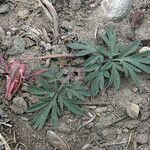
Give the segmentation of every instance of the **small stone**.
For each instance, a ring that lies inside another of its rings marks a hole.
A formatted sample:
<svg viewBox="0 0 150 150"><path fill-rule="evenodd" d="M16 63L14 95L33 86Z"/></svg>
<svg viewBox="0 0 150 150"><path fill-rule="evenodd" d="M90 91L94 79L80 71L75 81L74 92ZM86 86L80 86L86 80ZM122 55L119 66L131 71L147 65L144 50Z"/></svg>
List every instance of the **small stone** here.
<svg viewBox="0 0 150 150"><path fill-rule="evenodd" d="M134 119L138 117L140 109L138 105L134 103L130 103L127 107L126 109L128 116Z"/></svg>
<svg viewBox="0 0 150 150"><path fill-rule="evenodd" d="M0 12L1 14L6 13L8 13L10 9L9 8L9 4L2 4L4 5L0 5Z"/></svg>
<svg viewBox="0 0 150 150"><path fill-rule="evenodd" d="M28 106L26 101L21 97L16 97L12 100L12 104L11 109L14 113L18 114L22 114L27 110Z"/></svg>
<svg viewBox="0 0 150 150"><path fill-rule="evenodd" d="M148 51L150 51L150 47L143 47L138 51L141 53Z"/></svg>
<svg viewBox="0 0 150 150"><path fill-rule="evenodd" d="M133 86L132 91L136 93L138 90L138 88L134 87Z"/></svg>
<svg viewBox="0 0 150 150"><path fill-rule="evenodd" d="M63 133L67 132L66 133L70 132L70 128L68 127L66 123L62 123L58 126L58 130L61 132L65 132Z"/></svg>
<svg viewBox="0 0 150 150"><path fill-rule="evenodd" d="M35 45L35 42L29 38L25 37L24 39L25 43L25 47L28 48L33 47L31 46Z"/></svg>
<svg viewBox="0 0 150 150"><path fill-rule="evenodd" d="M82 4L81 0L70 0L69 5L70 8L74 10L75 10L75 11L80 9Z"/></svg>
<svg viewBox="0 0 150 150"><path fill-rule="evenodd" d="M116 131L116 132L118 135L122 134L122 130L118 128Z"/></svg>
<svg viewBox="0 0 150 150"><path fill-rule="evenodd" d="M100 114L107 111L107 107L99 107L95 109L95 113Z"/></svg>
<svg viewBox="0 0 150 150"><path fill-rule="evenodd" d="M47 51L52 50L52 45L49 43L44 42L46 41L41 41L40 43L40 47L41 45L44 49L45 50Z"/></svg>
<svg viewBox="0 0 150 150"><path fill-rule="evenodd" d="M83 150L90 150L91 146L91 144L86 144L80 149Z"/></svg>
<svg viewBox="0 0 150 150"><path fill-rule="evenodd" d="M58 135L54 132L50 130L48 130L47 133L47 137L49 141L47 141L51 144L50 145L60 150L69 150L70 149L67 143Z"/></svg>
<svg viewBox="0 0 150 150"><path fill-rule="evenodd" d="M0 108L0 115L3 119L4 116L5 118L9 116L4 112L4 110Z"/></svg>
<svg viewBox="0 0 150 150"><path fill-rule="evenodd" d="M72 24L71 23L67 21L63 21L63 24L62 22L61 27L67 30L72 30Z"/></svg>
<svg viewBox="0 0 150 150"><path fill-rule="evenodd" d="M110 20L116 22L114 21L119 21L123 19L128 13L131 8L132 4L132 0L103 0L101 4L102 8L103 8L107 18Z"/></svg>
<svg viewBox="0 0 150 150"><path fill-rule="evenodd" d="M128 133L129 131L126 127L124 130L123 128L123 133Z"/></svg>
<svg viewBox="0 0 150 150"><path fill-rule="evenodd" d="M30 13L31 12L27 9L25 8L18 11L18 17L22 19L23 19L27 18Z"/></svg>
<svg viewBox="0 0 150 150"><path fill-rule="evenodd" d="M148 141L148 136L145 132L145 134L138 134L136 139L137 143L142 144L146 144Z"/></svg>
<svg viewBox="0 0 150 150"><path fill-rule="evenodd" d="M133 129L137 128L140 124L140 121L138 120L128 120L130 121L126 121L124 125L124 127L128 128L129 129Z"/></svg>
<svg viewBox="0 0 150 150"><path fill-rule="evenodd" d="M150 23L149 19L144 19L144 21L142 25L138 27L135 31L135 34L137 39L141 39L142 41L145 40L150 39L150 33L149 35L150 30L149 26L150 28Z"/></svg>
<svg viewBox="0 0 150 150"><path fill-rule="evenodd" d="M22 97L25 98L29 98L30 96L30 94L26 92L27 93L22 93Z"/></svg>

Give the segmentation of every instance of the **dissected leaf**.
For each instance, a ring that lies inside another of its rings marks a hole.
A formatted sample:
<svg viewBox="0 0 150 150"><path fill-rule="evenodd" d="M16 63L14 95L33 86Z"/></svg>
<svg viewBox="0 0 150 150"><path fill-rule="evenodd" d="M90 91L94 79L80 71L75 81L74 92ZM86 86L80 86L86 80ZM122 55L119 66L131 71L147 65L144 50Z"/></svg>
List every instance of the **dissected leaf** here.
<svg viewBox="0 0 150 150"><path fill-rule="evenodd" d="M63 102L66 107L72 112L77 115L83 115L83 111L81 110L79 106L73 103L71 103L71 100L64 100Z"/></svg>

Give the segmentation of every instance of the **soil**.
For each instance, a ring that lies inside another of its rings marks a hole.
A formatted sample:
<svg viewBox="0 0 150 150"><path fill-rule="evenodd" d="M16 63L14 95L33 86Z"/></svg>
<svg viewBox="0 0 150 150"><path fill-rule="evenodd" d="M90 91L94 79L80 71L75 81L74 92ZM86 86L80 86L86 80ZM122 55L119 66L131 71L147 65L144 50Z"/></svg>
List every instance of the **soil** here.
<svg viewBox="0 0 150 150"><path fill-rule="evenodd" d="M18 110L14 111L11 109L13 104L12 102L8 103L5 98L5 85L6 83L5 76L0 76L0 132L5 139L12 150L56 150L55 144L48 136L47 131L54 131L68 146L72 150L150 150L150 82L148 74L141 74L139 77L141 83L140 88L136 88L132 82L122 79L123 80L121 88L118 90L111 88L105 91L101 91L96 98L92 98L86 101L87 105L81 106L87 113L87 115L83 117L74 116L68 111L64 110L63 114L59 121L59 126L57 130L53 128L48 120L45 126L40 130L34 129L31 124L30 121L34 114L23 113ZM19 60L29 56L40 56L52 53L67 53L70 51L65 47L70 41L74 41L80 39L90 40L94 42L96 37L95 34L97 30L102 31L104 30L107 24L112 24L117 32L118 41L129 42L135 39L139 39L132 28L130 22L132 13L138 10L144 13L144 20L135 28L145 28L145 24L150 21L150 9L148 1L139 0L135 0L132 8L126 17L122 21L115 23L111 22L104 18L97 0L90 0L80 1L76 11L67 0L58 1L58 0L53 1L53 5L58 13L59 27L59 31L60 35L58 40L54 42L52 21L50 22L37 0L28 1L26 0L15 0L9 1L0 1L0 6L4 4L10 5L8 12L0 14L0 42L1 52L5 53L5 57L10 63L15 59ZM36 98L28 92L26 85L35 81L31 79L32 80L25 81L14 97L22 97L29 106ZM137 118L130 118L125 110L133 103L139 106L140 111ZM32 70L41 64L49 65L50 60L37 60L36 63L33 61L28 62L28 71ZM19 51L15 51L12 45L15 44L12 42L15 38L19 37L20 46ZM95 114L96 116L91 122L84 126L83 125L86 121L90 120ZM3 144L0 143L0 149L5 149ZM148 37L139 40L150 40ZM4 73L0 67L0 74ZM78 79L80 79L80 73L78 73ZM80 69L76 68L77 73ZM64 150L61 147L60 150ZM78 61L83 61L79 59Z"/></svg>

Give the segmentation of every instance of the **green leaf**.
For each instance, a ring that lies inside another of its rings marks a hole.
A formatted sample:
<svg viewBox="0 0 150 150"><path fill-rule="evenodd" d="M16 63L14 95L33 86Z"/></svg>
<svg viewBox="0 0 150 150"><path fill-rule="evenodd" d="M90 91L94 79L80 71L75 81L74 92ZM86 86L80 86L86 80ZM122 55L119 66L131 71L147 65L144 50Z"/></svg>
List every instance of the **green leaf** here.
<svg viewBox="0 0 150 150"><path fill-rule="evenodd" d="M39 129L41 129L44 125L47 119L51 109L52 105L50 102L44 109L43 107L43 110L33 118L32 123L33 125L34 123L33 127Z"/></svg>
<svg viewBox="0 0 150 150"><path fill-rule="evenodd" d="M101 69L102 70L107 70L111 68L112 64L112 62L110 61L106 63Z"/></svg>
<svg viewBox="0 0 150 150"><path fill-rule="evenodd" d="M80 107L73 103L71 103L71 100L64 100L63 102L66 107L73 113L77 115L83 115L83 112L80 108Z"/></svg>
<svg viewBox="0 0 150 150"><path fill-rule="evenodd" d="M47 105L49 103L46 101L39 101L38 103L34 104L27 109L27 112L33 112L41 109Z"/></svg>
<svg viewBox="0 0 150 150"><path fill-rule="evenodd" d="M123 56L124 57L129 55L136 51L137 51L138 47L139 49L140 41L136 41L129 43L129 44L126 49L126 51Z"/></svg>
<svg viewBox="0 0 150 150"><path fill-rule="evenodd" d="M123 61L119 62L123 65L123 68L125 73L126 79L128 76L128 70L127 65L129 65L125 62Z"/></svg>
<svg viewBox="0 0 150 150"><path fill-rule="evenodd" d="M111 77L110 76L109 71L105 70L106 71L102 71L104 76L107 78Z"/></svg>
<svg viewBox="0 0 150 150"><path fill-rule="evenodd" d="M93 82L91 86L91 92L92 96L96 96L98 94L100 86L98 85L100 85L99 82L99 78L97 76L96 78Z"/></svg>
<svg viewBox="0 0 150 150"><path fill-rule="evenodd" d="M36 95L40 96L45 95L51 93L50 91L45 89L41 87L39 87L29 86L28 89L29 87L29 91Z"/></svg>
<svg viewBox="0 0 150 150"><path fill-rule="evenodd" d="M140 83L138 78L135 72L128 66L127 67L128 71L131 77L135 84L139 87Z"/></svg>
<svg viewBox="0 0 150 150"><path fill-rule="evenodd" d="M100 57L102 61L103 60L103 56L101 55L96 56L94 55L90 57L85 61L84 65L85 63L85 66L93 65L95 63L99 60Z"/></svg>
<svg viewBox="0 0 150 150"><path fill-rule="evenodd" d="M113 78L114 82L113 80L115 88L118 89L119 89L120 85L120 76L118 71L115 65L112 66L112 72L113 76L114 80Z"/></svg>
<svg viewBox="0 0 150 150"><path fill-rule="evenodd" d="M86 69L85 71L88 72L95 71L99 69L100 67L100 65L98 64L92 64L94 65L86 66L85 70Z"/></svg>
<svg viewBox="0 0 150 150"><path fill-rule="evenodd" d="M95 76L97 76L99 72L97 70L95 71L90 73L86 76L85 80L86 82L89 81L93 80L93 79L97 77Z"/></svg>
<svg viewBox="0 0 150 150"><path fill-rule="evenodd" d="M105 48L103 48L99 47L98 49L97 47L97 51L101 52L103 55L107 56L112 57L112 55L111 51L110 51Z"/></svg>
<svg viewBox="0 0 150 150"><path fill-rule="evenodd" d="M57 128L59 123L58 122L58 115L57 110L58 108L56 103L55 105L53 105L51 112L51 122L55 129L56 128Z"/></svg>
<svg viewBox="0 0 150 150"><path fill-rule="evenodd" d="M110 26L107 26L106 33L108 37L109 43L109 45L107 45L113 53L114 51L115 53L116 48L115 50L116 38L116 34L113 30L112 26L108 25Z"/></svg>
<svg viewBox="0 0 150 150"><path fill-rule="evenodd" d="M134 56L134 57L138 57L142 58L150 56L150 50L146 50L148 51L142 52L140 54L140 52L135 55Z"/></svg>
<svg viewBox="0 0 150 150"><path fill-rule="evenodd" d="M38 76L37 78L39 82L44 89L48 90L49 88L48 82L41 76Z"/></svg>
<svg viewBox="0 0 150 150"><path fill-rule="evenodd" d="M100 72L99 75L99 86L101 90L104 88L104 84L105 84L104 80L104 76L102 72Z"/></svg>
<svg viewBox="0 0 150 150"><path fill-rule="evenodd" d="M132 58L129 59L128 57L127 61L137 67L143 71L147 73L150 73L150 66L143 64L138 62L137 59L132 59L134 58L130 59Z"/></svg>
<svg viewBox="0 0 150 150"><path fill-rule="evenodd" d="M88 55L94 52L96 52L96 48L93 52L93 50L84 50L80 51L75 55L79 56L83 56Z"/></svg>

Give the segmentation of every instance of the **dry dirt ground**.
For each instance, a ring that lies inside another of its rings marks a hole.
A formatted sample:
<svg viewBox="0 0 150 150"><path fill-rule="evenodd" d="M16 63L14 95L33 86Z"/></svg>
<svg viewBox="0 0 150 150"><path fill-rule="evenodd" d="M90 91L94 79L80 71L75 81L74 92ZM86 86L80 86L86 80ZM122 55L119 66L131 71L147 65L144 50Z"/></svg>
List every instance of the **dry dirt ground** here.
<svg viewBox="0 0 150 150"><path fill-rule="evenodd" d="M49 121L46 124L40 131L34 129L30 123L33 114L25 113L21 114L14 110L11 103L7 104L5 102L4 95L6 82L5 77L0 76L0 128L0 133L6 140L11 149L20 150L56 150L54 140L48 135L47 131L53 131L67 143L71 150L150 150L150 82L148 74L143 74L139 76L141 85L138 90L129 80L125 82L123 78L123 83L119 91L111 88L106 91L101 91L98 96L87 101L87 105L83 105L83 109L87 112L87 115L83 117L78 117L73 115L67 111L62 112L62 116L60 119L60 124L57 130L51 127ZM102 12L99 11L99 7L96 1L87 0L83 1L79 9L75 10L69 7L69 1L65 0L60 1L56 0L53 4L58 14L60 38L57 42L53 41L53 31L52 24L46 16L42 8L39 4L37 0L27 1L29 0L13 0L11 1L0 1L0 7L4 4L9 5L9 9L4 13L0 13L0 43L1 51L5 52L5 56L8 60L8 62L12 62L14 58L19 59L25 58L27 56L39 56L51 53L63 53L68 52L66 45L68 42L79 39L85 39L94 41L96 28L102 32L108 23L113 24L121 41L129 42L130 38L143 40L137 33L147 30L145 26L150 22L150 3L147 1L135 0L131 10L124 20L118 23L113 23L106 20L102 16ZM143 24L139 27L139 31L135 33L131 30L130 23L130 15L136 10L140 10L140 8L145 10ZM31 81L26 81L16 94L15 97L22 97L29 106L34 97L27 92L26 85ZM140 107L140 112L137 118L133 119L128 116L125 109L130 106L132 102ZM49 64L49 61L38 61L34 62L29 62L29 69L31 70L40 64ZM145 38L150 41L150 28L146 33ZM0 149L5 149L2 141L0 141ZM88 121L93 117L93 120L83 127L83 124ZM14 44L17 39L20 43L20 46ZM19 47L17 52L17 47L14 51L13 46ZM79 71L79 79L80 77L80 69L73 68ZM147 42L144 46L148 46ZM93 116L96 114L95 119Z"/></svg>

